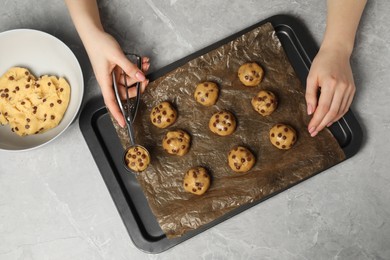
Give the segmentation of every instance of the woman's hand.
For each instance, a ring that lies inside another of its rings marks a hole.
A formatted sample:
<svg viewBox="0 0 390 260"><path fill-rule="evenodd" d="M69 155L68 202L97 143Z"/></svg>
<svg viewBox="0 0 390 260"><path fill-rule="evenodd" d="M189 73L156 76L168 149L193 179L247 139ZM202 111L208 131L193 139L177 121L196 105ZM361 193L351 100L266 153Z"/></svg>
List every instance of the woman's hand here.
<svg viewBox="0 0 390 260"><path fill-rule="evenodd" d="M319 51L312 64L307 80L306 93L307 113L313 116L308 126L308 131L312 137L316 136L324 127L329 126L341 118L348 110L352 102L356 90L350 64L350 57L349 52L341 49L323 47ZM320 89L320 97L317 96Z"/></svg>
<svg viewBox="0 0 390 260"><path fill-rule="evenodd" d="M130 62L123 52L117 41L109 34L103 31L96 31L93 36L89 38L92 41L85 42L86 49L89 57L97 80L100 85L105 104L113 116L120 126L124 127L125 123L124 118L118 106L115 96L112 79L112 73L114 70L117 79L121 97L125 98L125 91L124 82L122 74L122 69L127 75L127 85L132 85L137 82L141 82L141 90L143 92L148 83L144 73L148 71L150 65L148 57L142 57L142 71L134 64ZM129 96L132 97L136 96L135 88L131 88L129 91Z"/></svg>

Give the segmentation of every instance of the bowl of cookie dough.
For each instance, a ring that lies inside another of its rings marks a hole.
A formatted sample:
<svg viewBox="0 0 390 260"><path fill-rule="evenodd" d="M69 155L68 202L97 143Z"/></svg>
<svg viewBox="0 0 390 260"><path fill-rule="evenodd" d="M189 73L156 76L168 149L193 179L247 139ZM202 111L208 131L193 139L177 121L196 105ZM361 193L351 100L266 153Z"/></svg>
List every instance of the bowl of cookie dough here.
<svg viewBox="0 0 390 260"><path fill-rule="evenodd" d="M66 131L76 117L80 109L84 92L84 84L82 71L79 62L69 47L56 37L42 31L29 29L16 29L0 33L0 150L7 151L27 151L41 147L50 143Z"/></svg>

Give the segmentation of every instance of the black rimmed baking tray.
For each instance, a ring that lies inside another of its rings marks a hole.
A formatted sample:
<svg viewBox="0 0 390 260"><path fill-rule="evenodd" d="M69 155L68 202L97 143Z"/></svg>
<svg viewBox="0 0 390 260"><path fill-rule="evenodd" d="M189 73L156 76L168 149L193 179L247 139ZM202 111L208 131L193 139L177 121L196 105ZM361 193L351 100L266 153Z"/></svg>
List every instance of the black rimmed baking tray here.
<svg viewBox="0 0 390 260"><path fill-rule="evenodd" d="M253 203L243 205L208 224L177 238L169 239L164 234L150 208L136 177L128 173L124 168L122 162L123 149L110 117L101 98L94 98L87 103L80 115L80 128L119 212L133 242L141 250L151 253L158 253L170 248L243 211L282 191L277 192ZM301 23L292 17L284 15L277 15L269 18L209 46L167 66L147 76L151 82L158 78L196 58L268 22L272 24L278 37L281 42L290 62L304 86L311 62L317 52L317 48L314 42ZM362 132L359 124L350 110L341 120L329 127L345 154L347 159L353 156L360 148L362 137Z"/></svg>

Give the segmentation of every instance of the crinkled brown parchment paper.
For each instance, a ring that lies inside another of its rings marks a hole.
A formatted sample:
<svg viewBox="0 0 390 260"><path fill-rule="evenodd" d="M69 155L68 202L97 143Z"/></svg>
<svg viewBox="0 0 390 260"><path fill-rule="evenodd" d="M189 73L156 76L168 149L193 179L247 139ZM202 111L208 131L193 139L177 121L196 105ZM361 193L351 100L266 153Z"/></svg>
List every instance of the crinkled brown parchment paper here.
<svg viewBox="0 0 390 260"><path fill-rule="evenodd" d="M239 38L189 62L151 83L142 97L142 103L136 124L136 140L150 151L152 158L151 164L145 172L138 174L137 178L162 229L169 238L180 236L189 230L193 230L220 217L230 211L242 205L256 201L288 187L345 159L345 155L335 139L328 130L324 130L316 138L311 138L306 129L310 118L307 116L304 95L304 89L288 60L271 24L265 24ZM212 183L210 189L202 197L186 193L182 187L184 173L193 166L205 166L212 174ZM181 158L167 154L162 148L162 139L166 132L175 129L185 129L192 137L192 146L190 152ZM243 174L234 173L227 165L227 153L234 145L243 145L251 149L258 161L250 172ZM298 141L292 149L285 151L279 150L271 145L268 135L270 128L276 123L286 123L294 127L298 134ZM225 137L216 136L208 128L208 122L214 111L227 109L234 113L238 121L238 127L233 135ZM151 124L149 117L152 107L163 101L170 101L178 110L178 121L167 129L159 129ZM238 80L237 73L239 66L247 61L255 61L265 69L265 77L260 86L252 88L244 87ZM278 109L269 117L263 117L251 108L251 98L263 89L272 91L277 94L279 101ZM220 96L215 106L203 107L194 100L193 95L196 84L205 80L216 82L220 88ZM123 146L129 145L126 129L121 129L114 123Z"/></svg>

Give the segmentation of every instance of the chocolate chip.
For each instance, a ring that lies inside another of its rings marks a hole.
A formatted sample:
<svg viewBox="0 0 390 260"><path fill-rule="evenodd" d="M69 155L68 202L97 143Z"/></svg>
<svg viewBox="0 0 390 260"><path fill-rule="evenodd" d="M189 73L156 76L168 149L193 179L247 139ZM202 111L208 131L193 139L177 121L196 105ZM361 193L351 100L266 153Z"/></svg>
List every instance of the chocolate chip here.
<svg viewBox="0 0 390 260"><path fill-rule="evenodd" d="M51 86L51 82L48 82L48 86Z"/></svg>
<svg viewBox="0 0 390 260"><path fill-rule="evenodd" d="M62 88L60 88L60 92L63 92L65 90Z"/></svg>
<svg viewBox="0 0 390 260"><path fill-rule="evenodd" d="M28 76L29 74L29 72L27 71L25 71L25 75Z"/></svg>
<svg viewBox="0 0 390 260"><path fill-rule="evenodd" d="M62 100L57 100L57 103L60 104L62 103Z"/></svg>
<svg viewBox="0 0 390 260"><path fill-rule="evenodd" d="M27 89L31 86L28 84L26 84L25 87Z"/></svg>
<svg viewBox="0 0 390 260"><path fill-rule="evenodd" d="M194 192L198 191L194 188L191 190Z"/></svg>
<svg viewBox="0 0 390 260"><path fill-rule="evenodd" d="M7 79L12 80L14 80L14 78L15 77L11 76Z"/></svg>
<svg viewBox="0 0 390 260"><path fill-rule="evenodd" d="M22 100L21 105L25 105L25 102L23 101Z"/></svg>
<svg viewBox="0 0 390 260"><path fill-rule="evenodd" d="M50 107L53 107L54 105L54 103L50 103Z"/></svg>
<svg viewBox="0 0 390 260"><path fill-rule="evenodd" d="M288 138L285 136L283 136L282 139L285 140Z"/></svg>
<svg viewBox="0 0 390 260"><path fill-rule="evenodd" d="M26 118L26 121L28 122L32 121L28 118Z"/></svg>
<svg viewBox="0 0 390 260"><path fill-rule="evenodd" d="M6 88L4 90L5 93L9 92L9 90L10 89Z"/></svg>
<svg viewBox="0 0 390 260"><path fill-rule="evenodd" d="M188 185L188 183L185 183L186 188Z"/></svg>
<svg viewBox="0 0 390 260"><path fill-rule="evenodd" d="M288 128L284 128L284 131L287 132L288 132Z"/></svg>
<svg viewBox="0 0 390 260"><path fill-rule="evenodd" d="M279 138L282 137L282 133L278 133L278 136Z"/></svg>
<svg viewBox="0 0 390 260"><path fill-rule="evenodd" d="M25 129L29 129L31 127L29 125L25 125Z"/></svg>
<svg viewBox="0 0 390 260"><path fill-rule="evenodd" d="M55 116L53 115L51 115L51 119L54 120L55 118Z"/></svg>
<svg viewBox="0 0 390 260"><path fill-rule="evenodd" d="M46 102L47 99L45 98L41 101Z"/></svg>

